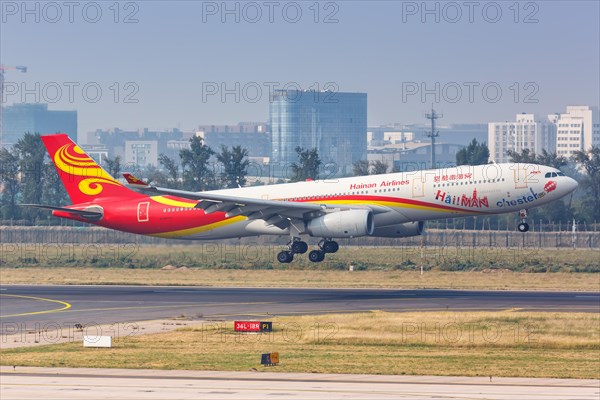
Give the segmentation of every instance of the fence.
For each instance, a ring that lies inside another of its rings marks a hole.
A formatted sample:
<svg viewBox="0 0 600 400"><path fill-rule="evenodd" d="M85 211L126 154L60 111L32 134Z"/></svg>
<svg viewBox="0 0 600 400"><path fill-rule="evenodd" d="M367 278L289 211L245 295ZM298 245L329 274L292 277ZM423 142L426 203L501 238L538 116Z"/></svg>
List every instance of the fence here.
<svg viewBox="0 0 600 400"><path fill-rule="evenodd" d="M534 231L522 233L516 231L496 230L431 229L426 229L423 236L399 239L366 237L344 240L340 240L340 245L353 246L412 246L495 247L563 248L589 248L600 249L600 231L572 231L572 227L565 227L570 229L546 232ZM0 243L67 243L122 244L129 243L153 245L166 244L175 244L194 245L198 242L183 240L163 239L131 234L97 227L73 227L57 226L49 227L27 226L0 226ZM261 236L248 238L223 240L218 243L227 244L284 245L288 237Z"/></svg>

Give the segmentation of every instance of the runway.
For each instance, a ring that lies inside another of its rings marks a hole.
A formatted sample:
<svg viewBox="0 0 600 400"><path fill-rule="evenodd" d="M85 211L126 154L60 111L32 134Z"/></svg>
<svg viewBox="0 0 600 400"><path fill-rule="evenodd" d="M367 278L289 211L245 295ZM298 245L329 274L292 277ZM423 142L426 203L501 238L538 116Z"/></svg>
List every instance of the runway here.
<svg viewBox="0 0 600 400"><path fill-rule="evenodd" d="M565 399L590 400L597 399L600 392L597 380L518 378L474 377L398 376L374 375L354 375L251 372L183 371L81 369L19 367L0 367L2 399L54 399L67 400L96 398L111 399L208 399L325 398L331 400L346 399L446 399L561 400Z"/></svg>
<svg viewBox="0 0 600 400"><path fill-rule="evenodd" d="M354 312L375 310L392 311L476 311L491 310L575 312L600 312L600 292L485 291L431 290L340 289L252 288L161 287L153 286L105 286L1 285L0 290L0 320L2 328L0 333L4 334L16 325L26 329L37 326L80 324L86 326L90 324L109 324L177 317L208 320L239 319L246 318L257 319L270 316Z"/></svg>

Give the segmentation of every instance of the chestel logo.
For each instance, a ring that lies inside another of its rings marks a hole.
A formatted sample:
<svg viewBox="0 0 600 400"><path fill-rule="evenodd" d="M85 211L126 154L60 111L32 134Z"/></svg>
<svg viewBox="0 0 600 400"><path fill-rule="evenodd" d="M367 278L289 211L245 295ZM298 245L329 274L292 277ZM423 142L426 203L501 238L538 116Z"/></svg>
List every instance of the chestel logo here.
<svg viewBox="0 0 600 400"><path fill-rule="evenodd" d="M91 196L99 195L103 190L103 184L121 185L109 175L92 159L78 146L72 143L69 143L59 148L56 152L53 160L58 169L67 174L84 178L78 184L78 188L81 193Z"/></svg>
<svg viewBox="0 0 600 400"><path fill-rule="evenodd" d="M483 207L488 208L489 204L487 196L482 198L478 197L476 188L474 189L471 198L464 194L461 196L452 196L451 194L438 190L435 199L450 205L460 205L458 206L481 208Z"/></svg>
<svg viewBox="0 0 600 400"><path fill-rule="evenodd" d="M505 207L525 205L543 197L548 193L555 190L557 186L556 182L550 180L545 186L543 192L537 193L531 188L529 189L530 193L517 198L508 200L503 198L495 204L499 207Z"/></svg>

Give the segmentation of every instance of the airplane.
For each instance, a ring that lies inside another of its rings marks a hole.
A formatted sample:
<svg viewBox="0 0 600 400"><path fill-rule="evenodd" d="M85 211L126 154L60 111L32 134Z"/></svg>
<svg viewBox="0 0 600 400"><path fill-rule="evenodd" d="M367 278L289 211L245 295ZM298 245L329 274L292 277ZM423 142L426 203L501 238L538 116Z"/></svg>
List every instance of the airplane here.
<svg viewBox="0 0 600 400"><path fill-rule="evenodd" d="M277 260L282 263L292 262L295 255L307 253L308 245L301 235L320 238L318 248L309 252L308 259L313 262L322 262L326 254L338 252L339 246L335 239L367 236L397 238L421 235L427 220L519 212L519 232L528 232L527 210L556 201L574 191L579 184L556 168L532 164L491 164L322 180L198 192L170 189L150 185L130 174L124 173L126 185L113 178L65 134L54 134L41 137L73 204L68 206L26 205L51 210L54 216L88 223L125 232L164 238L211 240L266 235L286 236L290 238L286 248L277 254Z"/></svg>

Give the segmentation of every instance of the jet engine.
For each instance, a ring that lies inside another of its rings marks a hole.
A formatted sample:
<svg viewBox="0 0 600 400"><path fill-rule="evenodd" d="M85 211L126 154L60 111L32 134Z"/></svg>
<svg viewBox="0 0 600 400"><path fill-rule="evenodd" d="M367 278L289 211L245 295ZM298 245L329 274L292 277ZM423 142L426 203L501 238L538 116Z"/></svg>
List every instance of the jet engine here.
<svg viewBox="0 0 600 400"><path fill-rule="evenodd" d="M380 237L396 238L416 236L421 235L424 229L424 221L419 221L417 222L412 222L392 225L381 227L377 227L374 231L371 236Z"/></svg>
<svg viewBox="0 0 600 400"><path fill-rule="evenodd" d="M372 211L360 209L355 209L332 212L311 220L306 225L306 230L310 235L318 237L335 238L348 238L365 236L370 235L374 232L375 226Z"/></svg>

